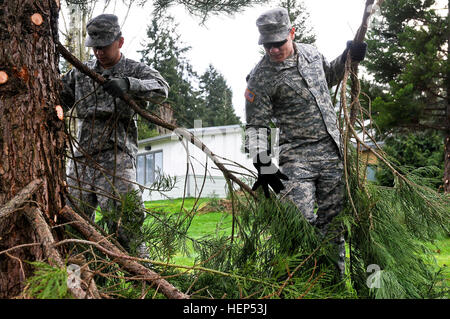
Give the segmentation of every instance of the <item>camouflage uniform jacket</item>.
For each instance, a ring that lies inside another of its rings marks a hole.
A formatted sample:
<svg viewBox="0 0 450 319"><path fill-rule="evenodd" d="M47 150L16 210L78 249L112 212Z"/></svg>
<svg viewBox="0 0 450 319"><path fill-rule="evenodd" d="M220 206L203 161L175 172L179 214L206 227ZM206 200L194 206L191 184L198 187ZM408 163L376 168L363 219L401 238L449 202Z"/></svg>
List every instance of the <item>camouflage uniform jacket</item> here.
<svg viewBox="0 0 450 319"><path fill-rule="evenodd" d="M75 110L78 145L75 145L75 156L82 156L86 153L92 155L104 150L113 149L116 144L121 151L124 151L134 158L137 152L137 125L134 111L124 102L119 98L114 98L103 90L101 86L76 69L72 69L62 77L64 86L61 95L61 99L66 110L71 108ZM145 64L128 59L122 54L118 63L111 68L103 69L96 59L84 63L90 68L106 77L128 77L130 85L128 94L144 109L148 102L159 103L167 98L169 86L162 76L155 70Z"/></svg>
<svg viewBox="0 0 450 319"><path fill-rule="evenodd" d="M290 160L303 161L309 161L339 158L341 156L340 135L337 125L337 118L331 100L329 89L336 84L342 78L344 71L344 65L340 56L330 63L311 45L294 43L294 54L281 63L271 63L267 53L251 72L247 78L246 103L246 117L247 127L246 146L251 155L271 147L266 143L257 141L264 141L266 133L272 122L280 131L279 141L280 151L280 165Z"/></svg>

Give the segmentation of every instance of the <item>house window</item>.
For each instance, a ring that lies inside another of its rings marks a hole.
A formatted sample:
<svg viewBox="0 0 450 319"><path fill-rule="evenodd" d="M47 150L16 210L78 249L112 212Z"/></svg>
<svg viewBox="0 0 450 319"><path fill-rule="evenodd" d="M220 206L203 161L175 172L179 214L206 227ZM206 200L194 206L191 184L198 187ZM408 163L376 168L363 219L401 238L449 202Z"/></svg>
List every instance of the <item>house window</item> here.
<svg viewBox="0 0 450 319"><path fill-rule="evenodd" d="M154 183L159 177L159 175L162 171L162 167L163 163L162 158L162 151L158 151L154 152L151 152L137 155L137 183L144 185L148 185Z"/></svg>
<svg viewBox="0 0 450 319"><path fill-rule="evenodd" d="M368 165L367 168L366 172L367 180L370 181L376 181L376 166L372 165Z"/></svg>

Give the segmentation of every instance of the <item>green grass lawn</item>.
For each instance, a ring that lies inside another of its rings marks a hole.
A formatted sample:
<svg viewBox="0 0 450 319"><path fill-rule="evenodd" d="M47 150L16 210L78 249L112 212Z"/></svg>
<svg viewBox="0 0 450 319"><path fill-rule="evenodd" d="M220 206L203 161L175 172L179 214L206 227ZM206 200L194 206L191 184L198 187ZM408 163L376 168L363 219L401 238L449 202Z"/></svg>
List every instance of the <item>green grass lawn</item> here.
<svg viewBox="0 0 450 319"><path fill-rule="evenodd" d="M231 234L232 216L228 213L219 211L201 212L202 209L209 203L218 201L216 199L206 198L202 198L197 201L193 198L186 198L184 202L180 199L145 202L145 207L153 211L170 213L171 212L179 212L183 204L183 211L191 212L195 206L195 210L196 214L188 231L188 236L192 238L198 239L206 235L214 235L220 229L219 231ZM439 267L444 267L447 280L450 282L450 272L448 267L450 263L450 237L444 237L431 244L426 244L433 252ZM192 266L196 255L193 249L191 256L185 256L180 253L175 256L173 262L177 264Z"/></svg>
<svg viewBox="0 0 450 319"><path fill-rule="evenodd" d="M427 244L427 245L434 253L435 258L439 267L443 267L446 280L449 286L450 286L450 271L449 267L450 263L450 237L446 236L448 237L443 237L438 240L436 240L436 242L432 244Z"/></svg>
<svg viewBox="0 0 450 319"><path fill-rule="evenodd" d="M164 201L164 200L148 202L145 203L145 207L153 211L169 213L174 212L180 212L182 206L183 207L183 211L195 214L193 221L188 231L188 236L197 239L207 235L214 235L219 227L222 235L225 231L231 233L232 218L230 214L222 211L209 211L205 213L200 210L207 204L211 202L211 198L202 198L197 201L193 198L186 198L184 202L180 199L170 200Z"/></svg>
<svg viewBox="0 0 450 319"><path fill-rule="evenodd" d="M436 245L436 246L438 250L434 252L436 253L435 255L439 265L448 267L450 264L450 238L446 238L446 239L439 240Z"/></svg>
<svg viewBox="0 0 450 319"><path fill-rule="evenodd" d="M169 213L180 212L182 207L184 212L193 212L195 216L187 233L190 238L199 239L208 235L214 235L218 233L221 235L226 233L231 234L232 220L232 216L228 213L220 211L210 211L206 213L200 211L207 204L215 200L210 198L202 198L197 201L195 198L185 198L184 203L182 199L164 200L145 202L145 207L152 211ZM188 241L188 247L190 248L191 252L189 256L179 253L174 257L173 262L180 265L191 266L194 264L195 258L197 255L193 249L191 243Z"/></svg>
<svg viewBox="0 0 450 319"><path fill-rule="evenodd" d="M183 211L191 211L194 206L197 210L203 207L207 203L212 200L209 198L202 198L198 199L192 198L185 198L184 201L181 199L163 200L159 200L155 201L145 202L145 207L153 211L160 212L180 212L181 208L183 208Z"/></svg>

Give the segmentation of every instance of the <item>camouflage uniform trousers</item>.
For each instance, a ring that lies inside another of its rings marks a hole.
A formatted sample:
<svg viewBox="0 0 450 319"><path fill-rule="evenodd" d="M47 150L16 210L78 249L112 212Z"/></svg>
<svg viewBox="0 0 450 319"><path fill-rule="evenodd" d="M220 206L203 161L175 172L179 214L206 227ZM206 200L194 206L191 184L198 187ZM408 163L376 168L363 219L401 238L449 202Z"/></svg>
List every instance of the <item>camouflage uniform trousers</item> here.
<svg viewBox="0 0 450 319"><path fill-rule="evenodd" d="M110 197L119 198L118 194L125 194L131 191L136 191L139 199L142 194L140 188L135 184L130 182L136 180L136 168L134 159L127 153L120 151L117 152L116 159L114 150L108 150L97 153L90 158L82 157L78 157L75 166L73 160L70 160L68 167L67 179L69 187L69 195L77 206L95 223L95 212L98 205L103 212L114 207L120 212L120 202ZM110 234L118 232L118 242L129 252L131 241L136 239L136 235L127 229L127 217L122 219L121 225L117 230L117 222L113 220L105 220ZM144 219L143 211L133 218L137 219L132 222L138 223L142 226ZM95 166L95 162L101 166L102 170ZM112 174L115 171L114 185ZM139 247L141 250L146 248ZM77 178L79 179L80 183L78 183ZM115 162L116 164L115 170L114 169Z"/></svg>
<svg viewBox="0 0 450 319"><path fill-rule="evenodd" d="M328 232L329 225L334 217L338 215L342 209L344 196L343 171L343 164L341 160L337 159L332 160L304 162L289 162L281 166L281 171L289 177L289 180L284 184L286 188L282 193L296 205L310 224L318 228L320 234L324 237ZM341 227L330 231L333 237L332 243L336 246L336 253L337 267L342 278L345 272L345 242ZM316 214L314 213L315 203L317 203L318 209Z"/></svg>

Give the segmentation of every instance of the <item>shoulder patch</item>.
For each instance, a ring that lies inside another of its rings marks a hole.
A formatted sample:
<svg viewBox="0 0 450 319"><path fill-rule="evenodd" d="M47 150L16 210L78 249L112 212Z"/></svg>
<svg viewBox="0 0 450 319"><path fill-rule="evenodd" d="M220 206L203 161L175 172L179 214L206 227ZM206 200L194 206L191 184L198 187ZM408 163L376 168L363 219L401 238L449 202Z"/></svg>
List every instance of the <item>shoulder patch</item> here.
<svg viewBox="0 0 450 319"><path fill-rule="evenodd" d="M246 89L245 93L245 97L249 102L253 103L253 102L255 98L255 94L247 88Z"/></svg>

